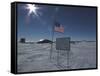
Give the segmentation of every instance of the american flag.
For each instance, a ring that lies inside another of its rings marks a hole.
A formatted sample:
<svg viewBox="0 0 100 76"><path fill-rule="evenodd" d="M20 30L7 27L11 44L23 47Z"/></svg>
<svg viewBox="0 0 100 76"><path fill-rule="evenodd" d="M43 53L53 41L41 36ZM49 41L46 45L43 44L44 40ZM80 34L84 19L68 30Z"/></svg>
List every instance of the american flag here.
<svg viewBox="0 0 100 76"><path fill-rule="evenodd" d="M56 32L60 32L63 33L64 32L64 28L60 23L56 22L55 23L54 31Z"/></svg>

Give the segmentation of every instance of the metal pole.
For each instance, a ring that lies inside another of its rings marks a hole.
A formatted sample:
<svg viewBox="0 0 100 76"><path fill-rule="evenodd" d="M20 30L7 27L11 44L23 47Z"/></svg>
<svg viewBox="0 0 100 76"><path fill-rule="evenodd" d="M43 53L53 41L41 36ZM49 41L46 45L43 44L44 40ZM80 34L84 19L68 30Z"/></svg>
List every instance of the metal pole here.
<svg viewBox="0 0 100 76"><path fill-rule="evenodd" d="M53 44L54 34L54 27L55 25L53 23L52 28L52 40L50 52L50 61L52 57L53 48ZM58 9L57 7L55 13L54 18L54 22L56 19L56 13Z"/></svg>
<svg viewBox="0 0 100 76"><path fill-rule="evenodd" d="M67 68L69 69L70 68L69 63L69 49L67 52Z"/></svg>
<svg viewBox="0 0 100 76"><path fill-rule="evenodd" d="M54 26L52 26L52 40L51 45L50 56L50 61L52 57L53 46L53 42L54 34Z"/></svg>
<svg viewBox="0 0 100 76"><path fill-rule="evenodd" d="M60 65L59 60L60 56L59 58L60 54L60 50L58 50L57 55L57 66L59 66Z"/></svg>

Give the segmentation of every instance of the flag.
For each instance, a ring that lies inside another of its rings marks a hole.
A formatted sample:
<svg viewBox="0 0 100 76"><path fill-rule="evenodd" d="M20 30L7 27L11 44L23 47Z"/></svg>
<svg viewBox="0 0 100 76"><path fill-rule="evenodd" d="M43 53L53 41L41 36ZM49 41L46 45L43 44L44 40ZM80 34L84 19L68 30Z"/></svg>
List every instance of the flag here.
<svg viewBox="0 0 100 76"><path fill-rule="evenodd" d="M63 33L64 32L64 28L60 23L56 22L55 23L54 31L56 32L60 32Z"/></svg>

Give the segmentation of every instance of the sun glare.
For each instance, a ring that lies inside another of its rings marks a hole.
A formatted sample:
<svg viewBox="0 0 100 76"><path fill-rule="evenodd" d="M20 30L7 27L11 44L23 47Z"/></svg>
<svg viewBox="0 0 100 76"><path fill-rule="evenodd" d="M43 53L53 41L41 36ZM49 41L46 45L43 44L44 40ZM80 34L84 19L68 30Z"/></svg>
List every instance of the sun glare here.
<svg viewBox="0 0 100 76"><path fill-rule="evenodd" d="M33 4L27 4L26 10L27 8L29 10L28 15L34 14L37 15L37 9L40 9Z"/></svg>

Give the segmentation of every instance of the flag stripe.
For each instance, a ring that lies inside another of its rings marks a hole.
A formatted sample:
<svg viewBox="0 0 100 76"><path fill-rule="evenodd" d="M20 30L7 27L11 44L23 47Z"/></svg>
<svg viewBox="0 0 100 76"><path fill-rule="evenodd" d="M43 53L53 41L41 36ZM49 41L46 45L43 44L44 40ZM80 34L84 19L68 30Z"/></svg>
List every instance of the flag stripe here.
<svg viewBox="0 0 100 76"><path fill-rule="evenodd" d="M54 30L55 32L59 32L63 33L64 31L64 27L58 23L56 23L55 26Z"/></svg>

